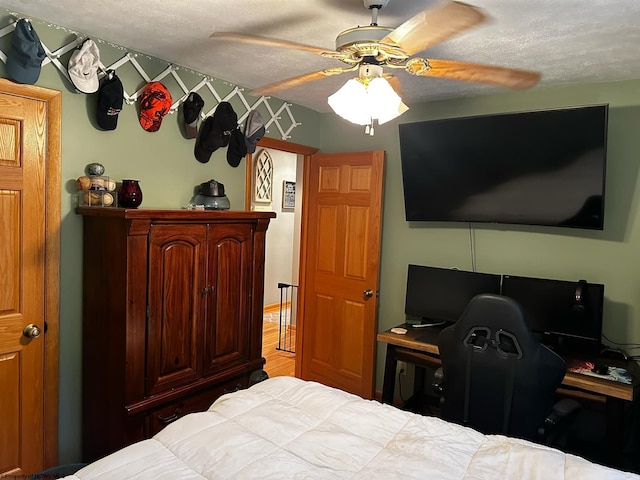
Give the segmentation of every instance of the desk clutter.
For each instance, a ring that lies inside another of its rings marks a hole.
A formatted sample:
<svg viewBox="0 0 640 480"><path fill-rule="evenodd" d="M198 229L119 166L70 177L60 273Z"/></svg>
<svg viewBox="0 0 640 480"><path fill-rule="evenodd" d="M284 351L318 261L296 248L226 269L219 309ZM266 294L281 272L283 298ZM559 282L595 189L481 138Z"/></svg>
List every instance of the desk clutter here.
<svg viewBox="0 0 640 480"><path fill-rule="evenodd" d="M405 335L406 334L408 330L406 328L400 327L395 327L390 330L393 333L401 335Z"/></svg>
<svg viewBox="0 0 640 480"><path fill-rule="evenodd" d="M625 368L603 364L598 364L597 362L587 361L575 361L568 363L567 370L571 372L617 382L631 385L633 382L633 375Z"/></svg>

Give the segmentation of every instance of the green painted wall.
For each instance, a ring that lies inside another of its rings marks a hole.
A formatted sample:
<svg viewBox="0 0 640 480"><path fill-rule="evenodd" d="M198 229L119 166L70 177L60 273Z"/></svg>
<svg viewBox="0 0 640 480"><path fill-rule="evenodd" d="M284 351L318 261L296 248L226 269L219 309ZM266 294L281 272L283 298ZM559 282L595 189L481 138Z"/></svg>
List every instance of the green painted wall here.
<svg viewBox="0 0 640 480"><path fill-rule="evenodd" d="M379 331L402 322L407 263L471 269L470 234L474 235L477 271L574 280L580 278L605 284L605 334L614 341L640 343L638 315L640 308L640 234L638 222L638 159L640 151L640 81L573 86L410 105L411 109L396 121L376 128L374 137L364 135L362 127L351 125L332 114L321 114L293 105L295 121L302 123L291 132L291 142L320 147L325 152L379 150L387 151L379 309ZM537 227L408 223L404 219L397 124L436 118L609 102L610 106L605 231L599 232ZM138 122L136 105L125 105L115 132L102 132L95 127L93 117L96 95L75 94L67 80L51 65L46 65L36 85L63 91L62 176L60 386L60 410L59 463L72 463L80 460L81 296L81 219L75 213L75 178L81 175L87 162L103 162L107 174L118 181L124 178L140 178L144 196L143 207L182 207L189 201L193 186L211 178L224 183L233 207L242 208L244 185L244 161L234 170L225 161L225 150L215 151L210 162L202 165L193 158L193 141L182 137L178 114L168 115L157 133L144 132ZM42 41L53 49L75 38L68 30L33 20ZM106 66L126 53L121 47L97 40L103 62ZM144 81L129 67L118 71L128 93L143 87ZM137 57L153 75L165 69L166 62L141 55ZM179 69L189 89L202 78L198 73ZM384 346L378 349L377 388L381 389ZM0 28L9 24L13 17L0 8ZM0 38L0 50L6 51L10 36ZM231 85L215 80L216 89L232 89ZM181 94L176 84L168 84L172 93ZM281 138L274 127L266 135ZM4 66L0 61L0 77L6 77ZM68 55L60 60L66 65Z"/></svg>
<svg viewBox="0 0 640 480"><path fill-rule="evenodd" d="M412 263L443 267L455 267L472 270L470 234L475 237L476 271L571 280L586 279L592 282L605 284L604 335L615 342L640 344L640 239L639 206L640 198L638 173L640 161L640 80L603 84L578 85L480 97L438 101L420 105L412 105L410 110L392 123L377 127L374 137L364 135L362 127L350 125L330 114L322 115L321 141L322 151L331 152L381 149L386 151L386 167L378 329L382 331L404 321L404 300L407 264ZM583 105L596 103L610 103L604 231L587 231L562 228L405 222L397 124L448 117ZM385 346L379 344L377 363L377 388L381 389Z"/></svg>

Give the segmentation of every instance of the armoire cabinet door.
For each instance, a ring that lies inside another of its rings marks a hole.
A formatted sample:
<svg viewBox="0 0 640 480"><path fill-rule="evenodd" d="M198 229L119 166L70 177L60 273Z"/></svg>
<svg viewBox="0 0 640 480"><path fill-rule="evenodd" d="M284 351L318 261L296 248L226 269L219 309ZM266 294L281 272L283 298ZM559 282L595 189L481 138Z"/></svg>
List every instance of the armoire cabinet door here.
<svg viewBox="0 0 640 480"><path fill-rule="evenodd" d="M206 300L206 323L204 339L204 375L210 375L221 369L246 362L249 358L251 298L253 271L253 230L250 224L220 224L209 226L207 243L208 253L208 282L211 293Z"/></svg>
<svg viewBox="0 0 640 480"><path fill-rule="evenodd" d="M147 366L147 383L146 394L150 395L192 382L202 376L201 334L200 327L202 323L203 301L207 296L204 290L206 283L206 225L152 225L149 243L149 252Z"/></svg>

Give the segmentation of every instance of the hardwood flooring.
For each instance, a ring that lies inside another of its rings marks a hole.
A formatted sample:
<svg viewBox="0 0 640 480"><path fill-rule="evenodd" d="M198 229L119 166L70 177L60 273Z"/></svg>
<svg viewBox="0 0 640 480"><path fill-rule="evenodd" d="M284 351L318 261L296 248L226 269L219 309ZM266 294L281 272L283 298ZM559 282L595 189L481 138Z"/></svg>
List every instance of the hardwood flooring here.
<svg viewBox="0 0 640 480"><path fill-rule="evenodd" d="M277 350L278 342L278 323L265 321L263 323L263 355L266 359L266 363L264 369L270 377L283 376L294 376L295 372L295 354L279 350Z"/></svg>

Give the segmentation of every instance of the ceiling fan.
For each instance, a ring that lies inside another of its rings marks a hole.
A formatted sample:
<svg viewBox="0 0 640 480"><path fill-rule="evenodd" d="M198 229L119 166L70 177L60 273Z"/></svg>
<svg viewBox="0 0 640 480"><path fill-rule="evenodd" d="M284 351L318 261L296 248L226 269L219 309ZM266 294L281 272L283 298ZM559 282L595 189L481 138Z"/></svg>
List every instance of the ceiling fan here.
<svg viewBox="0 0 640 480"><path fill-rule="evenodd" d="M378 25L377 20L379 10L387 5L390 0L363 0L365 5L372 13L371 25L347 29L337 35L335 50L327 49L289 41L231 32L215 32L209 36L214 39L235 41L272 47L281 47L310 52L325 57L337 59L348 66L340 68L330 68L308 73L264 86L251 92L257 96L266 95L325 77L359 70L359 79L375 76L385 76L395 91L401 89L397 78L383 69L401 69L415 76L435 77L490 84L518 89L530 88L539 82L540 73L497 66L449 60L420 58L412 56L486 20L486 16L481 9L471 5L455 1L425 10L410 18L395 29Z"/></svg>

